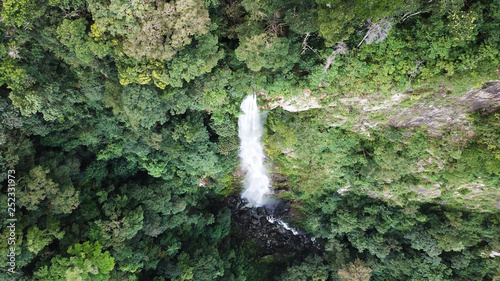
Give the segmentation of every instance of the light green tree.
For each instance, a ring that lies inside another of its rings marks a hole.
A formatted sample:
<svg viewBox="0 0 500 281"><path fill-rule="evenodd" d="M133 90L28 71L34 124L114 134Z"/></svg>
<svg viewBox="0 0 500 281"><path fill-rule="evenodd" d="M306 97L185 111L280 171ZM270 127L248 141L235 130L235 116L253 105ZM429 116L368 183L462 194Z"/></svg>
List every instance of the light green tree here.
<svg viewBox="0 0 500 281"><path fill-rule="evenodd" d="M279 37L272 33L262 33L260 34L249 37L242 38L239 46L235 51L236 56L240 61L244 61L250 70L257 72L264 68L273 70L284 69L285 71L290 69L293 64L297 62L300 54L300 49L292 49L294 48L289 39L285 38Z"/></svg>
<svg viewBox="0 0 500 281"><path fill-rule="evenodd" d="M62 280L72 281L109 280L109 273L114 267L115 262L113 257L111 257L108 251L102 253L102 247L97 241L93 244L87 241L82 244L77 243L68 249L69 258L58 255L51 260L51 265L42 267L34 273L35 280L50 281L57 281Z"/></svg>

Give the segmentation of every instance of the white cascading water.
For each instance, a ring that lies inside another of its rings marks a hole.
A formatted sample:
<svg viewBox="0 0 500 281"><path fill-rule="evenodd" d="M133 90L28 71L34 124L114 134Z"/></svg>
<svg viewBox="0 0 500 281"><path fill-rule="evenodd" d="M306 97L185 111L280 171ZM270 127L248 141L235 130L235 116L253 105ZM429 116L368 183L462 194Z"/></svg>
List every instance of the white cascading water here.
<svg viewBox="0 0 500 281"><path fill-rule="evenodd" d="M257 207L263 206L267 200L267 195L271 193L270 185L270 181L264 164L265 156L261 140L263 133L263 127L259 110L257 104L256 95L246 96L241 105L241 109L244 113L238 117L238 133L240 140L240 160L243 168L246 172L246 178L244 184L244 191L241 196L248 201L250 206Z"/></svg>
<svg viewBox="0 0 500 281"><path fill-rule="evenodd" d="M285 222L281 220L275 218L271 216L267 216L266 218L269 222L273 224L277 222L280 225L287 230L292 232L294 236L295 235L298 235L299 233L297 230L291 227Z"/></svg>

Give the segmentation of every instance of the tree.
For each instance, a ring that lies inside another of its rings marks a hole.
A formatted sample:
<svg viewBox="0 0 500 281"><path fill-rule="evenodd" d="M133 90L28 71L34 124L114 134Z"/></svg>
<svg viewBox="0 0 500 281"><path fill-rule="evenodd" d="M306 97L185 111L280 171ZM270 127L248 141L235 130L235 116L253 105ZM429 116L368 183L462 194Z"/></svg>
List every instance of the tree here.
<svg viewBox="0 0 500 281"><path fill-rule="evenodd" d="M168 3L152 1L132 2L120 0L114 0L107 5L99 1L89 1L89 9L93 14L95 22L92 28L92 35L97 41L108 40L122 35L125 39L123 43L123 53L139 61L150 59L161 61L172 59L176 53L191 43L193 37L207 34L210 20L208 16L208 12L200 0L180 0Z"/></svg>
<svg viewBox="0 0 500 281"><path fill-rule="evenodd" d="M74 55L71 55L72 59L70 60L66 60L68 63L78 65L73 62L75 56L80 65L86 66L91 66L95 59L103 57L110 54L110 46L101 42L94 42L86 32L88 21L83 18L75 20L69 20L67 19L63 20L62 24L58 26L56 31L59 41L65 46L69 48Z"/></svg>
<svg viewBox="0 0 500 281"><path fill-rule="evenodd" d="M308 256L305 261L297 265L292 266L288 268L277 280L290 281L304 281L308 280L315 281L324 281L328 280L329 276L329 271L327 267L323 263L322 258L315 256Z"/></svg>
<svg viewBox="0 0 500 281"><path fill-rule="evenodd" d="M34 254L38 254L43 248L49 244L55 239L61 240L66 232L60 229L60 222L52 218L48 221L46 229L41 230L35 225L29 228L26 237L28 250L34 253Z"/></svg>
<svg viewBox="0 0 500 281"><path fill-rule="evenodd" d="M339 269L337 273L340 280L343 281L369 281L370 279L372 270L369 268L365 266L364 262L357 258L355 261L343 266L341 269Z"/></svg>
<svg viewBox="0 0 500 281"><path fill-rule="evenodd" d="M240 61L244 61L250 70L257 72L264 68L273 70L275 71L281 69L286 72L290 70L294 63L298 62L299 56L299 48L294 48L295 46L291 43L290 39L279 37L272 33L263 33L249 37L242 38L239 46L235 51L236 56Z"/></svg>
<svg viewBox="0 0 500 281"><path fill-rule="evenodd" d="M114 258L110 256L109 251L102 252L102 246L97 242L92 244L88 241L81 244L77 243L68 249L69 258L58 255L56 257L52 258L50 267L44 266L34 273L35 280L49 281L56 280L69 280L73 281L80 280L109 280L109 273L114 267Z"/></svg>
<svg viewBox="0 0 500 281"><path fill-rule="evenodd" d="M27 120L21 116L19 110L18 110L4 98L0 95L0 168L4 168L0 173L0 181L7 180L7 170L11 169L17 166L30 166L33 161L32 157L34 150L33 144L26 134L20 130L26 125Z"/></svg>
<svg viewBox="0 0 500 281"><path fill-rule="evenodd" d="M219 277L224 275L223 263L216 248L204 245L203 249L197 250L192 256L184 252L178 256L178 264L180 271L180 275L176 278L172 279L177 281L192 280L197 280L204 281L215 280Z"/></svg>
<svg viewBox="0 0 500 281"><path fill-rule="evenodd" d="M438 246L438 242L434 239L432 237L428 232L422 231L414 231L416 232L407 233L404 238L410 239L412 248L426 252L429 256L434 257L438 256L442 253L443 249Z"/></svg>
<svg viewBox="0 0 500 281"><path fill-rule="evenodd" d="M397 16L404 13L410 13L416 10L420 5L419 0L399 0L395 1L381 0L357 0L353 1L335 0L316 0L319 6L318 13L319 30L321 35L325 38L327 46L331 46L346 40L350 38L354 33L356 29L360 28L365 20L370 20L370 22L378 22L382 19Z"/></svg>
<svg viewBox="0 0 500 281"><path fill-rule="evenodd" d="M46 199L48 200L50 210L55 214L68 214L79 205L79 198L78 200L79 193L71 186L61 186L53 181L49 175L50 171L51 170L42 168L42 166L36 166L29 171L29 176L26 180L25 188L20 190L23 194L19 199L19 204L25 207L29 210L38 210L42 201Z"/></svg>
<svg viewBox="0 0 500 281"><path fill-rule="evenodd" d="M32 28L32 25L35 24L37 19L43 15L45 11L46 5L39 5L38 1L34 0L24 0L18 1L8 0L6 1L2 1L2 5L1 16L6 25L14 25L18 27Z"/></svg>
<svg viewBox="0 0 500 281"><path fill-rule="evenodd" d="M25 207L29 210L38 210L40 202L47 198L47 196L52 196L56 194L58 190L58 184L53 182L51 178L48 175L50 171L41 167L42 166L36 166L30 170L24 189L25 190L21 189L21 194L19 197L19 205Z"/></svg>
<svg viewBox="0 0 500 281"><path fill-rule="evenodd" d="M113 107L113 113L121 119L124 122L128 124L134 129L138 127L149 129L157 124L162 126L169 118L169 113L171 104L169 98L172 98L166 93L158 90L156 87L132 84L127 87L120 87L122 91L106 96L105 101L107 105Z"/></svg>

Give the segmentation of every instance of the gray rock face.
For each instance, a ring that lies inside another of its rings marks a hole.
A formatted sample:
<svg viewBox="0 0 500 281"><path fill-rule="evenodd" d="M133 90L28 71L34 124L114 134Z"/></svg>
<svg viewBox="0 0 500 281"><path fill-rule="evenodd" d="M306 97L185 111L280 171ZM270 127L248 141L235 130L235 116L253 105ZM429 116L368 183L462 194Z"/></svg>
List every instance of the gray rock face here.
<svg viewBox="0 0 500 281"><path fill-rule="evenodd" d="M451 132L457 142L466 140L475 135L471 122L467 116L471 113L482 110L491 111L500 106L500 81L490 81L480 89L474 88L461 95L455 95L444 89L429 96L427 92L423 99L418 92L423 90L411 91L403 93L395 93L391 95L382 95L378 93L360 96L355 95L342 97L326 107L321 106L320 102L325 96L316 97L307 89L296 97L291 98L277 97L270 99L265 92L260 94L266 102L265 109L270 110L280 106L287 111L294 112L308 110L316 108L322 108L329 113L327 118L332 126L342 126L346 123L352 130L366 135L370 134L367 128L373 128L379 126L392 126L398 128L420 127L425 126L427 132L432 136L438 137ZM337 108L348 108L350 112L356 113L349 116L342 116ZM411 106L406 107L402 104L410 102Z"/></svg>
<svg viewBox="0 0 500 281"><path fill-rule="evenodd" d="M490 111L500 106L500 81L493 81L488 83L482 89L472 89L460 97L442 95L441 97L435 95L435 99L441 99L438 103L427 101L415 103L412 107L396 111L389 116L387 124L397 128L420 127L425 125L427 130L431 135L440 136L446 131L452 130L464 133L466 137L470 137L475 134L471 128L470 122L467 118L468 114L474 112L482 110Z"/></svg>
<svg viewBox="0 0 500 281"><path fill-rule="evenodd" d="M477 111L482 110L490 111L499 106L500 106L500 81L493 81L486 84L483 88L479 89L473 89L466 93L466 95L459 100L463 103L468 112L473 112Z"/></svg>

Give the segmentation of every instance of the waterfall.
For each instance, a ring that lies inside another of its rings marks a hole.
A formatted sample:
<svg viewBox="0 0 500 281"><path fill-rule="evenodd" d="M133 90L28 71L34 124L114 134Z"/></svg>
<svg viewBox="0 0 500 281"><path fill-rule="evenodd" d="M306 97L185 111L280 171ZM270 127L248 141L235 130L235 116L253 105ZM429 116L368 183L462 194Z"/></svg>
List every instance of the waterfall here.
<svg viewBox="0 0 500 281"><path fill-rule="evenodd" d="M246 173L246 177L244 183L244 191L241 198L248 200L249 204L255 207L263 206L267 200L267 194L271 194L270 185L270 181L264 163L265 156L261 140L263 133L263 127L259 110L257 104L256 95L246 96L241 105L241 109L244 113L238 117L238 133L240 140L240 152L239 154L242 167Z"/></svg>

